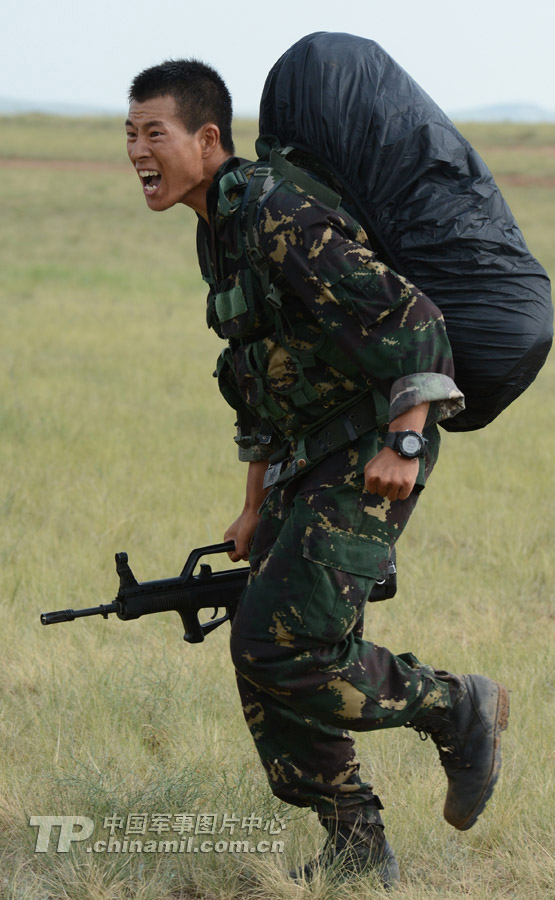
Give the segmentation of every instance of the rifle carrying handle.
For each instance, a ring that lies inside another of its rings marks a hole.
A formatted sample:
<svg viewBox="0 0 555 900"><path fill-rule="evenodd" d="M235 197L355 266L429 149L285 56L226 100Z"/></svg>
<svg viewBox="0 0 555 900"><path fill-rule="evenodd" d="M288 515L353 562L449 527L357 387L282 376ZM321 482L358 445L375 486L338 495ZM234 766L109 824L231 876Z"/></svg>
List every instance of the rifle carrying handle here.
<svg viewBox="0 0 555 900"><path fill-rule="evenodd" d="M181 577L188 578L191 576L199 560L202 556L231 551L235 548L235 541L229 541L194 549L189 555L181 573Z"/></svg>

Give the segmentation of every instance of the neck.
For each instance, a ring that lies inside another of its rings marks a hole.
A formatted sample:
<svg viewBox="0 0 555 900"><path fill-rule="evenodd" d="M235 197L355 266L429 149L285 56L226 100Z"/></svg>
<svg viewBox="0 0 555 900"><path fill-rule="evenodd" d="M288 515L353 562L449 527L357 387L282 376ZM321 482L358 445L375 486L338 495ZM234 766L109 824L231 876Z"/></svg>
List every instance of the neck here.
<svg viewBox="0 0 555 900"><path fill-rule="evenodd" d="M206 161L205 166L205 176L202 181L195 196L186 204L205 220L209 220L207 208L207 194L216 174L225 161L233 156L220 146Z"/></svg>

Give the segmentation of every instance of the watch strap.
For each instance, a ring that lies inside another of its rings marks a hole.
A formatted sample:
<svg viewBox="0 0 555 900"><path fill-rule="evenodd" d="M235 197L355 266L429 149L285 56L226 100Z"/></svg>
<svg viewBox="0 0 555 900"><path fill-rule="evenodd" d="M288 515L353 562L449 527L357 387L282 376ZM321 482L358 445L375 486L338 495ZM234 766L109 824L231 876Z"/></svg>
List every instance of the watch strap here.
<svg viewBox="0 0 555 900"><path fill-rule="evenodd" d="M419 458L424 456L427 439L421 433L411 429L407 429L400 431L388 432L385 438L385 446L395 450L401 456L408 459ZM412 435L418 438L421 443L421 448L418 453L414 454L404 453L401 445L403 437L407 435Z"/></svg>

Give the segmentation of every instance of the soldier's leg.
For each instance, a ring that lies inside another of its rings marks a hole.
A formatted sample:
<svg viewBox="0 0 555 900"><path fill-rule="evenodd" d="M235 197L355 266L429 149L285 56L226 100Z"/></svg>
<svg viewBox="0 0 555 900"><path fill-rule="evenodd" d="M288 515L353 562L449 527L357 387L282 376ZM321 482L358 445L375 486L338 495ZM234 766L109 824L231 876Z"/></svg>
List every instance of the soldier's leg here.
<svg viewBox="0 0 555 900"><path fill-rule="evenodd" d="M300 714L278 702L238 674L237 679L246 719L274 794L286 802L299 806L310 806L318 815L319 820L328 833L326 843L318 856L290 873L295 880L311 879L317 870L332 866L339 877L371 869L377 873L385 887L392 888L399 881L399 868L393 852L386 839L380 811L383 807L379 798L373 793L371 784L361 782L353 741L348 733Z"/></svg>
<svg viewBox="0 0 555 900"><path fill-rule="evenodd" d="M419 663L411 654L396 656L386 649L361 639L354 628L374 582L385 565L388 548L401 533L415 499L393 503L369 496L357 478L335 488L296 494L287 519L275 523L267 514L259 532L262 539L272 522L271 549L262 546L258 560L255 540L253 579L242 600L232 629L232 652L240 678L256 688L272 727L253 731L268 771L272 760L289 773L287 791L305 799L315 810L327 799L321 783L347 786L353 748L336 734L334 752L321 759L321 771L316 772L296 757L295 742L288 742L287 766L283 766L282 738L294 712L297 725L326 730L326 741L333 742L332 728L366 730L412 724L432 736L440 748L447 743L453 752L444 762L450 786L444 815L457 828L472 827L491 793L500 768L499 736L507 717L507 690L480 676L454 677ZM349 791L338 791L334 803L339 810ZM356 801L356 780L348 802Z"/></svg>
<svg viewBox="0 0 555 900"><path fill-rule="evenodd" d="M232 652L236 668L247 680L298 713L339 729L370 730L406 724L425 706L450 706L448 686L436 678L433 668L419 664L414 657L401 657L355 634L354 629L374 583L385 571L389 549L401 532L414 506L415 497L393 503L365 492L361 475L343 485L295 495L288 517L279 524L277 536L269 552L257 560L258 533L255 541L253 578L239 606L232 630ZM266 528L266 515L260 527L261 538Z"/></svg>
<svg viewBox="0 0 555 900"><path fill-rule="evenodd" d="M329 835L321 855L292 874L296 877L311 877L315 869L338 862L342 873L374 868L385 886L391 887L400 879L397 862L385 836L380 811L382 807L370 784L360 781L353 740L345 729L348 715L360 729L373 720L378 728L408 693L422 695L422 679L418 672L388 651L362 640L362 618L366 599L376 578L384 571L389 552L388 529L397 538L415 500L405 504L402 515L391 516L388 503L362 492L362 478L338 488L298 495L285 519L266 512L258 529L251 559L253 578L234 621L232 643L245 716L275 795L287 802L313 808ZM341 658L352 667L358 655L360 661L357 675L381 701L363 721L359 700L352 705L338 688L343 676ZM354 555L336 569L327 557L339 547ZM312 557L325 555L325 562L316 564ZM370 529L374 537L369 541L362 532ZM314 534L317 540L313 547L309 536Z"/></svg>
<svg viewBox="0 0 555 900"><path fill-rule="evenodd" d="M237 680L246 721L267 774L273 793L285 802L302 807L309 806L323 815L333 815L338 805L346 808L369 805L375 810L374 821L381 822L378 811L382 805L374 795L371 784L362 782L359 776L359 764L356 756L353 739L347 731L325 725L318 720L296 712L238 674Z"/></svg>
<svg viewBox="0 0 555 900"><path fill-rule="evenodd" d="M354 742L346 729L323 724L320 720L297 712L289 705L281 702L280 694L269 694L263 689L237 672L237 679L246 721L257 747L274 793L286 802L301 806L311 806L316 810L328 813L333 810L337 801L350 800L359 805L368 803L379 809L379 801L375 802L371 785L362 783L358 775L359 767L354 748ZM289 517L290 501L284 504L276 503L266 508L257 532L251 560L253 585L267 568L271 553L284 546L280 535ZM363 630L363 614L353 626L353 634L360 638ZM239 617L235 616L234 631L239 628ZM241 620L245 609L248 620L248 607L242 605ZM295 748L295 762L291 756L291 747ZM268 597L270 609L273 601Z"/></svg>

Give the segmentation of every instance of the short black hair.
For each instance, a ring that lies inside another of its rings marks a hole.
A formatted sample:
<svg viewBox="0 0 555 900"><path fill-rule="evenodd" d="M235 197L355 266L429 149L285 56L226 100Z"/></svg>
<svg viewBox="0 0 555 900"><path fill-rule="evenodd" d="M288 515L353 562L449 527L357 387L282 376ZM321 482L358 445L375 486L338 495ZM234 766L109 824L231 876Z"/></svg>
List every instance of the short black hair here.
<svg viewBox="0 0 555 900"><path fill-rule="evenodd" d="M180 118L189 132L194 133L205 124L212 122L220 129L221 143L224 150L234 154L234 147L232 135L232 99L225 83L219 74L211 67L195 59L165 60L158 65L145 69L134 78L129 91L129 100L141 103L159 96L169 95L174 97Z"/></svg>

